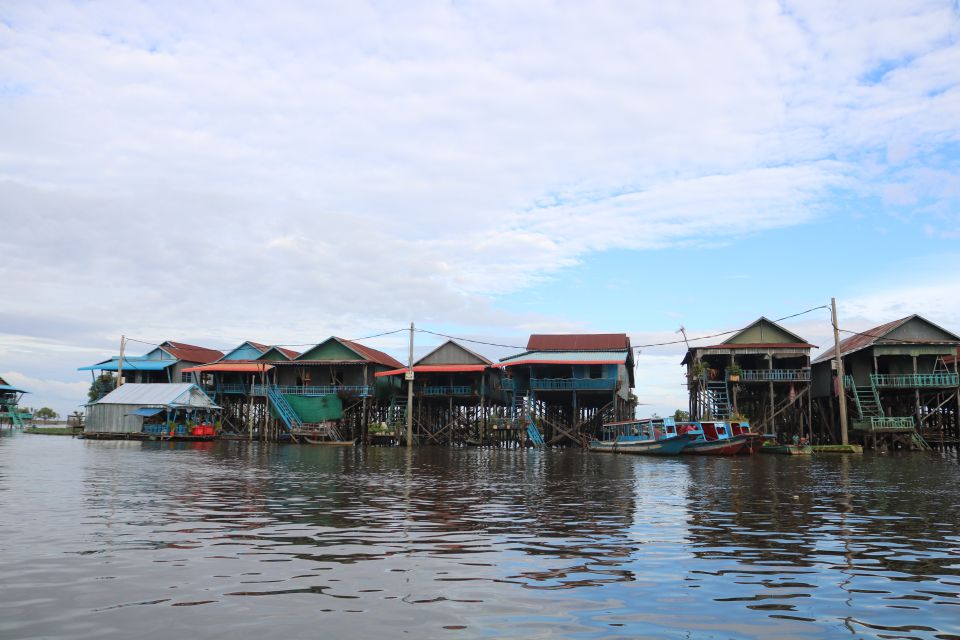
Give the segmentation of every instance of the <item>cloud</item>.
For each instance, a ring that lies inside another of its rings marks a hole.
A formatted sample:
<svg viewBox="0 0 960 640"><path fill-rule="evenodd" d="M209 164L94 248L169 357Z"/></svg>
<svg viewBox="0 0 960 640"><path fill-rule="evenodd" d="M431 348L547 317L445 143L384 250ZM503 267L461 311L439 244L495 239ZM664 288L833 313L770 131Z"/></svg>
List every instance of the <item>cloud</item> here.
<svg viewBox="0 0 960 640"><path fill-rule="evenodd" d="M7 319L36 338L75 345L110 345L124 332L228 346L250 337L273 342L309 342L329 334L366 335L416 319L486 333L515 335L518 329L572 326L562 318L518 311L499 304L505 294L529 291L602 251L696 247L815 222L832 216L838 192L885 198L893 213L916 204L935 237L950 237L958 226L955 145L960 137L960 50L955 7L949 2L868 3L839 10L831 3L754 3L677 7L661 3L619 4L353 3L331 7L309 3L210 8L190 3L100 5L16 4L0 9L0 39L4 44L0 106L0 218ZM61 354L57 365L67 372L77 364Z"/></svg>

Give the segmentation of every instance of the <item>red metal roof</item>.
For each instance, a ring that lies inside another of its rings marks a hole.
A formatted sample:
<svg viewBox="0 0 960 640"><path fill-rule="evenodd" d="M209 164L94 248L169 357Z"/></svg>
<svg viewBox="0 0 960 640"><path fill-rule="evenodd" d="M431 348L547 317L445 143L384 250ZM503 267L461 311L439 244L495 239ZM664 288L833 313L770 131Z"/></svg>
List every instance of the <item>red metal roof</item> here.
<svg viewBox="0 0 960 640"><path fill-rule="evenodd" d="M619 364L624 364L625 359L614 360L610 359L574 360L553 360L546 358L532 358L528 359L520 359L503 362L493 365L498 368L503 368L522 365L596 365Z"/></svg>
<svg viewBox="0 0 960 640"><path fill-rule="evenodd" d="M259 350L262 353L268 350L271 346L251 341L247 341L247 343Z"/></svg>
<svg viewBox="0 0 960 640"><path fill-rule="evenodd" d="M223 362L196 366L183 369L183 372L233 372L256 373L263 371L268 371L274 369L273 365L262 362L248 362L227 361Z"/></svg>
<svg viewBox="0 0 960 640"><path fill-rule="evenodd" d="M301 355L301 353L293 350L281 347L275 347L278 351L292 360Z"/></svg>
<svg viewBox="0 0 960 640"><path fill-rule="evenodd" d="M630 348L630 339L624 332L619 334L532 334L528 341L527 350L532 351L555 350L617 350Z"/></svg>
<svg viewBox="0 0 960 640"><path fill-rule="evenodd" d="M210 363L222 358L225 355L220 351L183 343L170 341L166 341L159 346L176 359L189 362Z"/></svg>
<svg viewBox="0 0 960 640"><path fill-rule="evenodd" d="M376 349L371 348L349 340L337 338L344 344L358 352L363 357L372 362L393 368L403 368L404 365L392 357L385 353Z"/></svg>
<svg viewBox="0 0 960 640"><path fill-rule="evenodd" d="M425 373L444 372L448 373L465 372L480 372L490 367L487 365L472 365L464 364L456 365L452 364L450 365L418 365L413 367L414 373ZM400 368L387 371L377 372L374 376L381 377L397 375L402 375L409 369L405 368Z"/></svg>

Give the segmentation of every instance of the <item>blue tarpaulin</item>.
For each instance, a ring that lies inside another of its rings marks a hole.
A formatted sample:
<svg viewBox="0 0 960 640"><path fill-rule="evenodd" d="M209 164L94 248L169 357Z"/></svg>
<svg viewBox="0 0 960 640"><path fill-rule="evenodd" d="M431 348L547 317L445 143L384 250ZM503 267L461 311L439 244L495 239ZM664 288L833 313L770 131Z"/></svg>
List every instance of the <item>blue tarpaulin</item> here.
<svg viewBox="0 0 960 640"><path fill-rule="evenodd" d="M147 407L145 408L141 408L134 411L126 415L137 415L147 417L151 417L156 415L166 410L163 408L159 408Z"/></svg>
<svg viewBox="0 0 960 640"><path fill-rule="evenodd" d="M131 371L156 371L163 370L175 364L177 360L134 359L124 358L123 363L123 369ZM88 366L78 368L79 371L91 370L108 371L118 371L119 359L115 358L110 360Z"/></svg>

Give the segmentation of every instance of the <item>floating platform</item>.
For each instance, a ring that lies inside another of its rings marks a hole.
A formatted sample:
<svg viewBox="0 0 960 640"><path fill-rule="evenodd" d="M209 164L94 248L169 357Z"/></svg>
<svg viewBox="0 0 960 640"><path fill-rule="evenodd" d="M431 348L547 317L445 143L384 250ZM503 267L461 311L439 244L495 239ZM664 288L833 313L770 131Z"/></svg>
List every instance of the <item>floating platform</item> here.
<svg viewBox="0 0 960 640"><path fill-rule="evenodd" d="M838 453L863 454L863 446L856 444L850 444L846 445L812 445L813 453Z"/></svg>

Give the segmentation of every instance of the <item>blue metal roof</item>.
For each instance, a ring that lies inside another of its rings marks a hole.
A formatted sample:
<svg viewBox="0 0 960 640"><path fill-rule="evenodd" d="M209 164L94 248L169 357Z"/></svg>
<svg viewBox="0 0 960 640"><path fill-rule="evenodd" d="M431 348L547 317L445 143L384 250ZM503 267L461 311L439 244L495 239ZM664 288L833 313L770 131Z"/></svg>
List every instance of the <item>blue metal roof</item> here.
<svg viewBox="0 0 960 640"><path fill-rule="evenodd" d="M133 371L158 371L163 370L177 363L177 361L172 359L168 360L129 358L125 357L123 360L123 369ZM78 368L79 371L91 370L108 371L118 371L119 367L119 358L111 358L110 360L104 361L96 364Z"/></svg>
<svg viewBox="0 0 960 640"><path fill-rule="evenodd" d="M146 417L151 417L166 410L165 408L152 407L140 408L126 415L138 415Z"/></svg>
<svg viewBox="0 0 960 640"><path fill-rule="evenodd" d="M0 392L12 392L29 393L25 390L14 387L10 385L0 385Z"/></svg>

